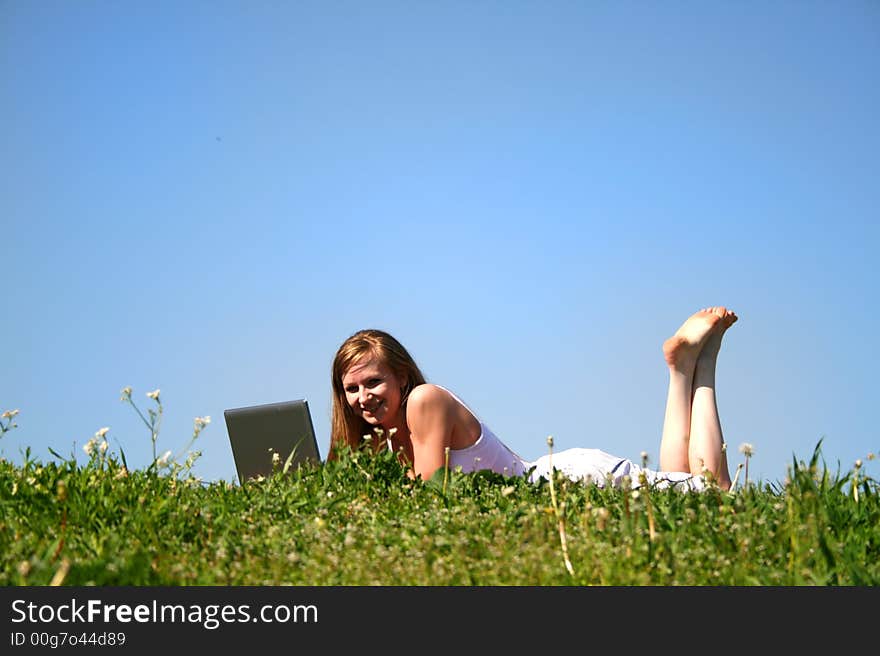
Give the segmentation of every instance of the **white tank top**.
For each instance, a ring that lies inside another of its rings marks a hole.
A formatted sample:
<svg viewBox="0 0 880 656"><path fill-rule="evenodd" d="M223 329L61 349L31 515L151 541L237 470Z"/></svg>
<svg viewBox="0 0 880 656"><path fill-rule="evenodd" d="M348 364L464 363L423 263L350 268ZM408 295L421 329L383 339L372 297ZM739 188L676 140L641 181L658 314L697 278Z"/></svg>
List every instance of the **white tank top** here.
<svg viewBox="0 0 880 656"><path fill-rule="evenodd" d="M525 461L502 442L484 423L480 421L481 433L476 442L472 445L463 449L450 449L449 466L453 470L460 466L463 473L484 469L488 469L507 476L521 476L527 471L528 465Z"/></svg>
<svg viewBox="0 0 880 656"><path fill-rule="evenodd" d="M484 469L488 469L507 476L519 476L525 473L528 468L527 463L500 440L483 421L479 419L467 405L451 391L445 390L458 402L468 410L480 424L481 433L476 442L472 445L463 449L450 449L449 466L452 471L460 466L463 473Z"/></svg>
<svg viewBox="0 0 880 656"><path fill-rule="evenodd" d="M461 467L461 472L471 472L479 470L491 470L507 476L521 476L529 469L529 464L504 444L475 414L462 400L449 390L438 385L442 389L446 391L459 403L479 422L481 431L480 435L474 444L463 449L450 449L449 458L449 468L454 471L457 467ZM391 440L386 440L388 448L392 449Z"/></svg>

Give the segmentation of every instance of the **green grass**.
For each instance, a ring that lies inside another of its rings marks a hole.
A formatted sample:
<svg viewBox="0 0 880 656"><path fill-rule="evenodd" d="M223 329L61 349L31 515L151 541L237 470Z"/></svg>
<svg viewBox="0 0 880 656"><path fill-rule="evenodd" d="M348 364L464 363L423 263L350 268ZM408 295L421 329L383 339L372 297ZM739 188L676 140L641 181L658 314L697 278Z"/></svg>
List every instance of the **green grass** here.
<svg viewBox="0 0 880 656"><path fill-rule="evenodd" d="M27 452L23 466L0 460L0 585L545 585L801 585L862 586L880 583L880 505L877 481L858 477L859 469L837 476L823 467L819 444L809 462L793 462L785 484L740 485L733 493L714 489L699 493L659 490L604 489L556 478L552 497L549 484L537 485L487 472L468 474L441 471L431 482L410 481L391 454L348 453L338 460L240 486L225 483L201 484L184 469L128 471L114 453L95 450L86 466L60 457L50 462L33 461Z"/></svg>

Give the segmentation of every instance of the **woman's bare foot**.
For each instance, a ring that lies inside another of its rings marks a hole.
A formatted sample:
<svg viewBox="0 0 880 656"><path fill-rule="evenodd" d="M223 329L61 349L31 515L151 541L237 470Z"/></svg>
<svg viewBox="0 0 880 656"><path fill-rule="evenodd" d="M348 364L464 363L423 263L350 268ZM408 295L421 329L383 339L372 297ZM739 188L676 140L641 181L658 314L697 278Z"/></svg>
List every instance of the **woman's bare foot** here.
<svg viewBox="0 0 880 656"><path fill-rule="evenodd" d="M734 314L723 307L711 307L702 309L687 319L672 337L668 338L663 345L664 358L671 369L684 372L692 372L697 360L707 341L716 331L717 327L727 321L732 324L736 319ZM721 347L719 338L718 347ZM733 319L728 318L732 315Z"/></svg>
<svg viewBox="0 0 880 656"><path fill-rule="evenodd" d="M720 321L718 321L706 340L699 354L698 361L698 365L703 362L710 363L717 359L723 337L727 329L739 319L734 312L722 307L713 309L723 311Z"/></svg>

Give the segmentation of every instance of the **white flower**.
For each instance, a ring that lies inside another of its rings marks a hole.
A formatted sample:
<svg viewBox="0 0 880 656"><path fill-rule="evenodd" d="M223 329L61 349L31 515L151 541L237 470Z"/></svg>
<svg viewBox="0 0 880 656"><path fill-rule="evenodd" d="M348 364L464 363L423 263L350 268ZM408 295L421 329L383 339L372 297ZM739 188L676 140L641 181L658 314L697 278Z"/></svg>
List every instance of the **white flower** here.
<svg viewBox="0 0 880 656"><path fill-rule="evenodd" d="M91 456L95 448L97 440L93 438L88 441L83 447L84 452L88 455Z"/></svg>
<svg viewBox="0 0 880 656"><path fill-rule="evenodd" d="M204 417L195 417L194 421L195 429L196 431L200 431L206 426L211 423L211 419L209 415Z"/></svg>
<svg viewBox="0 0 880 656"><path fill-rule="evenodd" d="M109 431L109 427L104 427L100 429L95 433L95 438L99 439L103 439L108 431Z"/></svg>
<svg viewBox="0 0 880 656"><path fill-rule="evenodd" d="M281 457L280 459L280 455L277 451L272 454L272 461L273 465L276 465L280 463Z"/></svg>
<svg viewBox="0 0 880 656"><path fill-rule="evenodd" d="M754 448L752 444L748 443L742 443L739 447L739 452L746 456L747 458L752 456L754 452Z"/></svg>
<svg viewBox="0 0 880 656"><path fill-rule="evenodd" d="M157 459L156 463L158 466L162 466L166 465L171 455L171 450L167 450L162 456Z"/></svg>
<svg viewBox="0 0 880 656"><path fill-rule="evenodd" d="M121 391L121 396L119 400L124 401L131 398L132 390L133 389L129 386L125 386Z"/></svg>
<svg viewBox="0 0 880 656"><path fill-rule="evenodd" d="M99 446L99 450L101 454L107 453L106 452L109 446L107 441L103 440L100 444Z"/></svg>
<svg viewBox="0 0 880 656"><path fill-rule="evenodd" d="M19 414L19 410L15 408L15 410L3 412L2 417L2 418L6 418L10 419L14 417Z"/></svg>
<svg viewBox="0 0 880 656"><path fill-rule="evenodd" d="M156 389L150 392L146 393L146 396L152 399L157 400L158 400L160 392L160 389Z"/></svg>

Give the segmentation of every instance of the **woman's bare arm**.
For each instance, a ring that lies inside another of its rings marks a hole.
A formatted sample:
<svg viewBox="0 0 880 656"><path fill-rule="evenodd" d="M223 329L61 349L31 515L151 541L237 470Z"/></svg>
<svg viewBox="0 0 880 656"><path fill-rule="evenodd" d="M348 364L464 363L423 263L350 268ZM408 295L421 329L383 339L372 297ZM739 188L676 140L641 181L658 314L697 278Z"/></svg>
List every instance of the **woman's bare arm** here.
<svg viewBox="0 0 880 656"><path fill-rule="evenodd" d="M412 391L407 402L406 420L409 428L413 452L413 475L424 480L430 479L434 472L445 465L446 449L450 445L456 419L455 414L457 403L446 390L430 384L422 384Z"/></svg>

